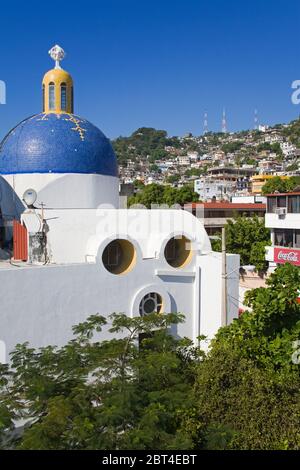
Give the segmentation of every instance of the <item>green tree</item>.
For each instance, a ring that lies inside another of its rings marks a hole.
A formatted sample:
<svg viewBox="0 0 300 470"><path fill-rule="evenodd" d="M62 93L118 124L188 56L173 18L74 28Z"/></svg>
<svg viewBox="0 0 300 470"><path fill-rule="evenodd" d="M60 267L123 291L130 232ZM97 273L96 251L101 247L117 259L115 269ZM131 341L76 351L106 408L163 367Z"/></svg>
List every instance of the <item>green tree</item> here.
<svg viewBox="0 0 300 470"><path fill-rule="evenodd" d="M133 132L131 136L127 137L119 137L113 141L113 146L120 163L124 164L128 158L134 160L149 156L150 162L154 163L158 159L166 157L167 153L165 150L165 145L170 145L170 141L174 147L178 138L169 139L167 136L167 132L163 130L157 130L153 128L142 127Z"/></svg>
<svg viewBox="0 0 300 470"><path fill-rule="evenodd" d="M191 406L192 389L195 377L195 366L201 354L188 339L179 340L169 334L170 326L183 321L183 316L178 314L161 315L153 314L142 317L130 318L122 314L114 314L109 317L111 340L100 340L102 327L108 327L106 319L96 314L74 328L75 338L61 348L51 346L36 350L29 348L27 344L18 345L12 355L11 371L1 369L1 394L17 417L26 419L27 423L23 434L13 445L20 449L154 449L191 448L191 440L180 424L183 416ZM0 411L1 425L7 429L10 427L10 415L5 420L6 412Z"/></svg>
<svg viewBox="0 0 300 470"><path fill-rule="evenodd" d="M268 267L268 263L265 258L266 252L266 247L270 245L271 245L271 241L269 238L269 233L268 235L268 239L261 241L257 241L252 244L249 259L250 265L254 265L259 274L263 274L267 271Z"/></svg>
<svg viewBox="0 0 300 470"><path fill-rule="evenodd" d="M294 171L298 170L299 166L299 164L295 162L296 163L293 163L289 165L286 167L286 171Z"/></svg>
<svg viewBox="0 0 300 470"><path fill-rule="evenodd" d="M275 176L267 181L263 187L262 189L262 193L265 194L271 194L277 192L282 193L292 191L300 184L300 177L298 176L293 176L289 178L283 179L278 176Z"/></svg>
<svg viewBox="0 0 300 470"><path fill-rule="evenodd" d="M265 258L265 247L270 244L270 233L269 229L265 228L264 219L261 219L256 216L252 217L237 216L234 220L228 220L225 226L226 236L226 249L228 253L240 254L240 265L254 265L260 273L266 271L268 265L264 258ZM215 240L213 246L216 251L221 251L221 245L219 240Z"/></svg>
<svg viewBox="0 0 300 470"><path fill-rule="evenodd" d="M227 154L228 153L232 153L237 151L240 150L243 145L243 141L234 141L236 142L231 142L224 144L221 148L221 150Z"/></svg>
<svg viewBox="0 0 300 470"><path fill-rule="evenodd" d="M177 183L180 179L181 178L180 174L174 174L167 176L166 181L166 182L172 184Z"/></svg>
<svg viewBox="0 0 300 470"><path fill-rule="evenodd" d="M136 189L143 189L145 186L143 182L143 181L137 179L133 181L133 184Z"/></svg>
<svg viewBox="0 0 300 470"><path fill-rule="evenodd" d="M246 300L249 310L229 326L220 329L212 343L210 351L205 361L199 364L196 384L194 390L195 408L187 413L184 426L194 441L196 447L213 449L258 449L263 450L300 449L300 388L299 365L293 364L292 357L295 352L294 345L300 335L300 306L297 301L300 278L299 268L287 264L278 268L267 280L267 288L261 288L250 291Z"/></svg>
<svg viewBox="0 0 300 470"><path fill-rule="evenodd" d="M161 171L157 164L153 164L149 166L151 167L149 168L151 172L161 172Z"/></svg>
<svg viewBox="0 0 300 470"><path fill-rule="evenodd" d="M262 189L262 193L265 194L271 194L275 192L275 191L282 192L286 192L287 188L286 179L283 179L278 176L269 179L264 185Z"/></svg>
<svg viewBox="0 0 300 470"><path fill-rule="evenodd" d="M141 204L148 208L155 204L161 205L165 204L169 206L176 204L184 205L185 203L194 202L198 201L199 197L197 193L195 193L192 186L186 185L180 188L172 188L174 187L160 185L153 183L154 184L147 185L139 192L136 195L129 198L128 201L129 206L136 204Z"/></svg>
<svg viewBox="0 0 300 470"><path fill-rule="evenodd" d="M192 169L187 169L184 174L186 174L184 175L190 177L194 176L199 177L203 172L203 170L199 168L190 168Z"/></svg>

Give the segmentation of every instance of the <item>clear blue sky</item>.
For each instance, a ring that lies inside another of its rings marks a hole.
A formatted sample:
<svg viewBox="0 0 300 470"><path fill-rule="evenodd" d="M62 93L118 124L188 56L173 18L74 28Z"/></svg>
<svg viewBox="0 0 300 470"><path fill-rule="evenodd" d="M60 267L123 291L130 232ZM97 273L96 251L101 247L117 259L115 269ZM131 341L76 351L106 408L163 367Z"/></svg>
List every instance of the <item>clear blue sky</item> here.
<svg viewBox="0 0 300 470"><path fill-rule="evenodd" d="M111 138L121 135L128 135L138 127L149 126L167 130L170 135L181 135L189 131L199 135L203 130L203 114L207 110L210 130L220 130L222 107L226 107L229 130L240 130L253 127L254 109L258 109L260 122L271 124L289 121L299 116L300 107L291 103L291 82L300 77L299 42L300 0L205 0L153 0L61 1L51 0L51 2L2 2L0 9L0 36L1 40L0 79L7 83L7 105L0 105L0 138L21 119L41 111L41 81L43 74L53 66L47 52L56 42L66 50L67 56L63 63L64 68L71 73L75 82L75 112L96 124Z"/></svg>

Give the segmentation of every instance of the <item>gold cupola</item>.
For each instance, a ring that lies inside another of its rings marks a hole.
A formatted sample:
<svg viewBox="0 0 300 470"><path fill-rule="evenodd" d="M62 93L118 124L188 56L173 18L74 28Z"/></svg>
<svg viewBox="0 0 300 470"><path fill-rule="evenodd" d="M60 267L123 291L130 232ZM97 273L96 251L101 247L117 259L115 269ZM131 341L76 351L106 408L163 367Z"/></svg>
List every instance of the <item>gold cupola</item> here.
<svg viewBox="0 0 300 470"><path fill-rule="evenodd" d="M48 53L55 62L55 68L47 72L44 76L42 84L43 98L43 113L54 113L58 114L63 113L73 113L73 81L71 75L60 67L60 61L62 61L65 56L65 52L60 46L56 45Z"/></svg>

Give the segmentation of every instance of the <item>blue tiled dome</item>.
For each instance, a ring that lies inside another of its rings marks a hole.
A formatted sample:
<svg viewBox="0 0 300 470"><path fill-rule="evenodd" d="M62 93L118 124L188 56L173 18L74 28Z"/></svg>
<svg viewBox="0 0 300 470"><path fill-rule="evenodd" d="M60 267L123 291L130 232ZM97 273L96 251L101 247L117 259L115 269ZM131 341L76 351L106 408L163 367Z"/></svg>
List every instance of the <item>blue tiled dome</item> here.
<svg viewBox="0 0 300 470"><path fill-rule="evenodd" d="M42 113L24 120L8 133L0 145L0 174L37 173L68 173L97 174L113 176L118 176L117 160L110 142L100 130L89 122L72 114L46 114Z"/></svg>

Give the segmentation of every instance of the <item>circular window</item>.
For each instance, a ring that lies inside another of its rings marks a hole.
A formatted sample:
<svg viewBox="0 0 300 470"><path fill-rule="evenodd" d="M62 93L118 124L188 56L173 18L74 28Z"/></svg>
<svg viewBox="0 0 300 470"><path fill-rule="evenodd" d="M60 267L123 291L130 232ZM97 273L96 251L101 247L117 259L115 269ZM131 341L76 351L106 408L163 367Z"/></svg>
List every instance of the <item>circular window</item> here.
<svg viewBox="0 0 300 470"><path fill-rule="evenodd" d="M136 252L134 247L132 243L127 240L123 239L116 239L109 243L105 248L103 252L102 259L103 263L105 267L110 273L115 274L124 274L130 271L133 267L136 261Z"/></svg>
<svg viewBox="0 0 300 470"><path fill-rule="evenodd" d="M191 248L191 241L183 235L182 238L171 238L167 243L165 247L164 254L165 258L169 265L175 268L181 268L185 266L190 262L193 255Z"/></svg>
<svg viewBox="0 0 300 470"><path fill-rule="evenodd" d="M153 313L161 313L162 311L162 304L163 306L162 298L159 294L155 293L152 292L144 296L140 303L139 308L139 312L141 316L142 316Z"/></svg>

